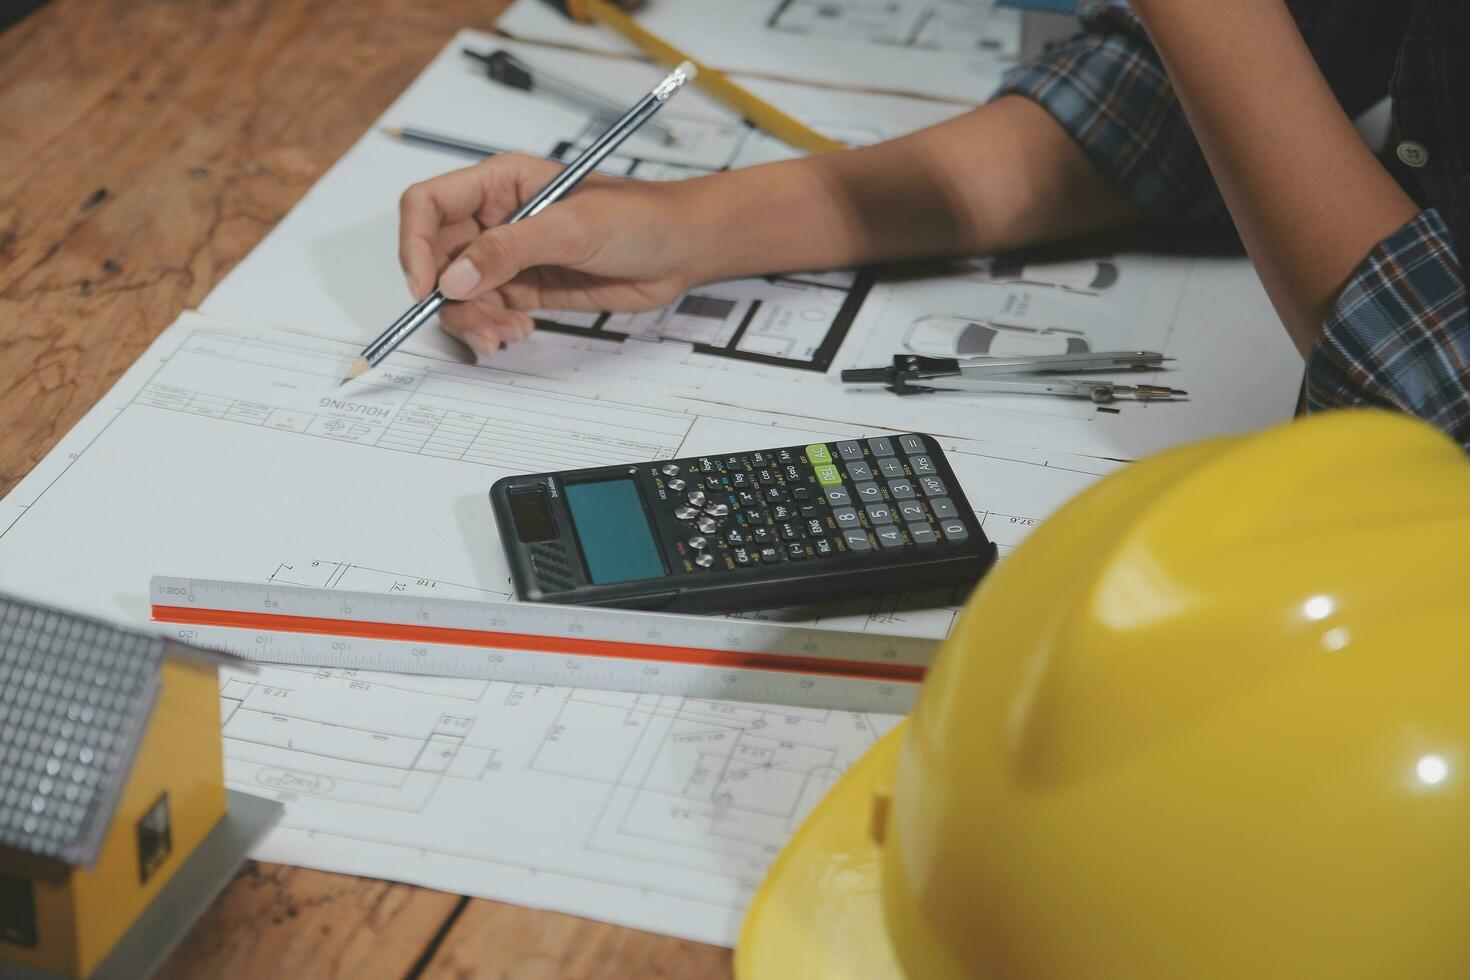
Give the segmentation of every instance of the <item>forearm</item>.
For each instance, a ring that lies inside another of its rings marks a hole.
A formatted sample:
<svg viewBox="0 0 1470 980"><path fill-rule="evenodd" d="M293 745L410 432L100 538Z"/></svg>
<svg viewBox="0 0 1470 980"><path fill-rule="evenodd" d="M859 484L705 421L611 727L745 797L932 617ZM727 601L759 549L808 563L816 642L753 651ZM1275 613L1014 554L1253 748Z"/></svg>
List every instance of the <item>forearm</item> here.
<svg viewBox="0 0 1470 980"><path fill-rule="evenodd" d="M744 169L687 182L679 191L697 230L693 272L696 279L716 279L786 270L848 267L878 262L997 252L1105 230L1138 220L1132 205L1096 170L1076 144L1045 111L1024 98L1006 97L945 123L875 146Z"/></svg>
<svg viewBox="0 0 1470 980"><path fill-rule="evenodd" d="M1306 47L1283 0L1235 0L1227 5L1206 0L1134 0L1133 6L1157 48L1242 239L1277 310L1298 348L1305 353L1320 335L1325 316L1345 282L1376 244L1410 220L1419 209L1373 156L1344 114Z"/></svg>

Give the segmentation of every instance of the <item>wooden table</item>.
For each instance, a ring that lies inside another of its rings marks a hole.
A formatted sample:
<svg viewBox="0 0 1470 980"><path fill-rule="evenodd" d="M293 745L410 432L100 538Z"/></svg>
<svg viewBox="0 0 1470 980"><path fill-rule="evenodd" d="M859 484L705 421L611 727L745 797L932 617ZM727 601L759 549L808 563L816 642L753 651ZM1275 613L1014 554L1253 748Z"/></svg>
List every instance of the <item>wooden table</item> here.
<svg viewBox="0 0 1470 980"><path fill-rule="evenodd" d="M0 36L0 494L8 491L38 462L181 310L197 306L220 278L251 249L461 27L490 28L506 0L57 0ZM727 977L729 951L565 916L384 882L251 862L203 917L163 972L164 977L304 977L441 976L514 978Z"/></svg>

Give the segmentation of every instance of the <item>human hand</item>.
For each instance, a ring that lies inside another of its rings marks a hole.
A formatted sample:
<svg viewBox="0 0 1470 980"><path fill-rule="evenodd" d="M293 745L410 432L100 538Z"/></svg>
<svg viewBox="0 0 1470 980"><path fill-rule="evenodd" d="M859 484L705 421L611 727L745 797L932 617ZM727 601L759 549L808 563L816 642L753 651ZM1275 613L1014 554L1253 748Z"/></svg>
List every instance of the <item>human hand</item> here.
<svg viewBox="0 0 1470 980"><path fill-rule="evenodd" d="M422 299L437 285L447 298L461 301L442 306L439 317L446 330L487 358L504 343L528 337L534 327L528 309L640 310L662 305L688 289L691 248L698 239L689 216L698 211L682 201L678 186L590 175L564 199L511 226L501 223L562 169L556 162L509 152L410 187L401 197L399 257L415 299Z"/></svg>

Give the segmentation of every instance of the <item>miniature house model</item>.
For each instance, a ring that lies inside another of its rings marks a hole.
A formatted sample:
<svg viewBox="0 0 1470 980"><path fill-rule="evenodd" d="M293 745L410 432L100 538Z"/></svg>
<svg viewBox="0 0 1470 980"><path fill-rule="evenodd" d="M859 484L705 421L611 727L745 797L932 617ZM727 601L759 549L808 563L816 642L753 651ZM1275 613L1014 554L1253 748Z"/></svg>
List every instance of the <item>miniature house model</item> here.
<svg viewBox="0 0 1470 980"><path fill-rule="evenodd" d="M229 878L256 834L244 834L226 818L239 794L227 794L223 782L215 654L0 596L0 975L125 976L148 972ZM279 810L279 806L244 796L249 803Z"/></svg>

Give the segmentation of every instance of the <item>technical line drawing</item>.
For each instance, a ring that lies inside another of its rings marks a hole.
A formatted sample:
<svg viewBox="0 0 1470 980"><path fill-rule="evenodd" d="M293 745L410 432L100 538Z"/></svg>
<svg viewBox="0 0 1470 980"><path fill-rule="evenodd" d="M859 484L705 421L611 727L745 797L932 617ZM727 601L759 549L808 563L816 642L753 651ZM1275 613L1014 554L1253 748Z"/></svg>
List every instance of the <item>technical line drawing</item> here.
<svg viewBox="0 0 1470 980"><path fill-rule="evenodd" d="M1009 53L1015 33L1009 24L1000 24L992 5L974 0L780 0L768 19L767 27L774 31L833 40L939 51Z"/></svg>
<svg viewBox="0 0 1470 980"><path fill-rule="evenodd" d="M955 264L963 277L982 282L1013 283L1035 286L1048 286L1074 293L1096 296L1104 294L1116 286L1120 277L1119 262L1112 256L1064 261L1030 261L1018 255L1004 255L996 257L968 259Z"/></svg>
<svg viewBox="0 0 1470 980"><path fill-rule="evenodd" d="M916 353L935 357L950 358L986 355L999 356L1021 356L1084 353L1090 349L1086 336L1080 331L1057 328L1035 328L956 316L947 316L934 314L915 320L908 329L903 340L904 347Z"/></svg>

